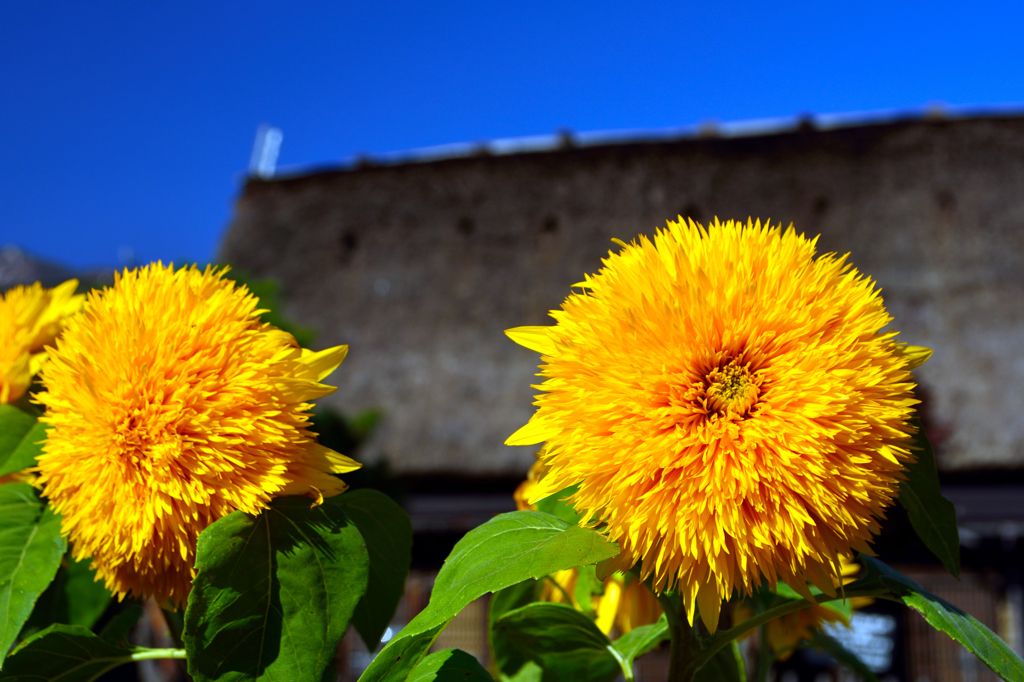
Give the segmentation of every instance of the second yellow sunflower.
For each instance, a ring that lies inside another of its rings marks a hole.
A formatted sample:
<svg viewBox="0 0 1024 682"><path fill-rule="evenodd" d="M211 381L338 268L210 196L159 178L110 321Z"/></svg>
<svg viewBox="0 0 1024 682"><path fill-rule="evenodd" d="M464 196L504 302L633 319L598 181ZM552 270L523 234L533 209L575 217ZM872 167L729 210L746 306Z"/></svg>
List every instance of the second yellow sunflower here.
<svg viewBox="0 0 1024 682"><path fill-rule="evenodd" d="M894 500L905 463L911 461L912 368L927 352L908 352L885 327L891 322L875 284L834 253L815 258L815 240L762 223L715 222L708 227L673 221L652 240L642 237L608 257L598 275L588 276L553 314L555 326L509 329L511 339L542 354L540 393L534 418L506 441L511 445L546 444L542 455L547 471L531 501L579 483L571 502L585 514L583 523L601 524L622 549L616 569L625 570L637 562L657 591L678 585L691 623L697 608L708 630L716 630L722 601L738 590L747 594L763 583L785 582L806 595L808 582L833 594L844 555L867 548L886 507Z"/></svg>
<svg viewBox="0 0 1024 682"><path fill-rule="evenodd" d="M62 528L73 543L75 559L91 558L97 573L115 593L148 596L181 604L189 593L197 536L209 523L236 510L257 514L276 495L307 494L316 501L345 490L345 484L330 474L357 469L358 463L318 444L308 428L310 401L335 391L320 382L342 362L348 348L342 346L315 353L299 348L292 336L259 320L258 300L214 269L180 268L155 264L118 275L112 287L90 294L80 314L72 318L43 369L45 421L51 428L38 467L43 493L62 516Z"/></svg>

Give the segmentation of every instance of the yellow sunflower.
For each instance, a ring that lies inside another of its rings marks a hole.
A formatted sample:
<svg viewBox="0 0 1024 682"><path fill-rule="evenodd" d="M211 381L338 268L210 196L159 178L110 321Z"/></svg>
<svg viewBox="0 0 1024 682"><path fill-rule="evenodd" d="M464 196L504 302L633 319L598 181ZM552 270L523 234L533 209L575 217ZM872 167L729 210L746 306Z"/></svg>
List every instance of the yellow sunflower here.
<svg viewBox="0 0 1024 682"><path fill-rule="evenodd" d="M678 583L691 624L697 607L708 630L716 630L722 601L736 590L748 594L764 582L783 581L808 596L807 581L832 595L842 556L868 547L886 507L893 501L906 463L911 461L912 367L927 358L928 350L898 345L895 332L882 332L890 320L875 284L834 253L815 258L815 240L765 224L716 221L706 229L693 222L671 222L651 240L643 236L606 257L599 274L587 277L553 314L556 326L509 329L511 339L542 354L540 394L533 418L506 441L511 445L545 444L542 456L548 470L530 500L579 484L571 500L588 525L601 525L622 551L612 569L624 570L638 561L658 592Z"/></svg>
<svg viewBox="0 0 1024 682"><path fill-rule="evenodd" d="M129 593L181 604L190 590L197 534L213 521L236 510L257 514L276 495L306 494L317 501L345 490L345 484L330 474L358 469L358 463L318 444L308 428L310 401L336 390L320 382L339 365L348 350L344 345L315 353L298 347L292 336L259 320L258 300L214 269L166 267L157 263L116 276L113 287L90 293L81 313L71 320L41 373L46 392L40 395L51 430L37 465L44 494L62 518L62 528L73 543L75 559L90 558L99 575L120 598Z"/></svg>
<svg viewBox="0 0 1024 682"><path fill-rule="evenodd" d="M52 289L46 289L38 282L30 286L17 286L0 295L0 404L12 402L21 397L29 387L33 377L47 357L44 347L52 344L61 331L68 318L81 307L84 296L74 294L78 284L77 280L70 280Z"/></svg>

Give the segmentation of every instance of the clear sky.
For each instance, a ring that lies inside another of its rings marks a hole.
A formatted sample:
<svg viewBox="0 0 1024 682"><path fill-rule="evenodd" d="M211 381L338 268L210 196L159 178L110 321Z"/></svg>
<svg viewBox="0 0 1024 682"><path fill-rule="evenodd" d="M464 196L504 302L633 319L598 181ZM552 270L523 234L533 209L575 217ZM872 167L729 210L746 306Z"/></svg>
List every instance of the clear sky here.
<svg viewBox="0 0 1024 682"><path fill-rule="evenodd" d="M0 244L15 243L34 255L76 266L117 265L119 247L132 247L140 261L213 259L245 173L256 128L266 122L284 130L279 164L294 167L336 165L360 153L379 154L440 144L552 133L565 128L580 131L680 127L711 119L727 122L767 117L887 110L918 110L934 101L957 107L1024 108L1024 4L948 2L664 2L389 2L222 1L130 2L34 0L4 3L0 9Z"/></svg>

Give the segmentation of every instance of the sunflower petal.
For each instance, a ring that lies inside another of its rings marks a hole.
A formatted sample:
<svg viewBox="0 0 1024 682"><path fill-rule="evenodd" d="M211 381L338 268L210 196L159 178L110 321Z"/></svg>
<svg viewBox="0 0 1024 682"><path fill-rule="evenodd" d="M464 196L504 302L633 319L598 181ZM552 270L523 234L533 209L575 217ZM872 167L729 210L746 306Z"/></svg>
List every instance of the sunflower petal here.
<svg viewBox="0 0 1024 682"><path fill-rule="evenodd" d="M545 441L558 433L561 430L549 424L535 415L529 422L506 439L505 445L515 446L524 445L534 445Z"/></svg>
<svg viewBox="0 0 1024 682"><path fill-rule="evenodd" d="M905 359L908 369L913 369L924 364L933 354L933 350L929 348L921 346L899 345L896 348L896 355L901 356Z"/></svg>
<svg viewBox="0 0 1024 682"><path fill-rule="evenodd" d="M307 366L310 371L315 375L316 381L321 381L333 372L343 361L347 355L348 345L341 345L316 352L306 349L302 349L302 354L299 362Z"/></svg>
<svg viewBox="0 0 1024 682"><path fill-rule="evenodd" d="M558 351L549 334L551 328L542 326L525 326L506 330L505 332L507 336L520 345L545 355L553 355Z"/></svg>

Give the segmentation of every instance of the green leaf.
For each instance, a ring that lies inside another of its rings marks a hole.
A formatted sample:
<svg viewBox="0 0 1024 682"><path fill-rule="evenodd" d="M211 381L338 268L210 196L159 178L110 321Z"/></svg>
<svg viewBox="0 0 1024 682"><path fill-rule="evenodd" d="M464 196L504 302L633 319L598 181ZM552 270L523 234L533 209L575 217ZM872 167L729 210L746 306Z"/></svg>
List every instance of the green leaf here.
<svg viewBox="0 0 1024 682"><path fill-rule="evenodd" d="M830 601L818 604L821 608L825 608L834 612L841 616L847 623L853 612L853 608L851 602L844 599L834 601ZM803 597L787 584L780 582L775 587L775 594L784 599L796 601L805 601ZM810 585L810 591L815 597L824 593L821 590Z"/></svg>
<svg viewBox="0 0 1024 682"><path fill-rule="evenodd" d="M428 655L418 664L413 672L408 678L409 682L493 682L493 678L472 655L457 649L448 649Z"/></svg>
<svg viewBox="0 0 1024 682"><path fill-rule="evenodd" d="M196 571L186 613L184 636L190 672L197 681L275 679L285 680L320 679L346 629L353 612L367 585L369 559L361 534L339 506L327 503L311 508L308 497L276 498L258 517L236 512L216 521L200 534L197 547Z"/></svg>
<svg viewBox="0 0 1024 682"><path fill-rule="evenodd" d="M584 680L592 682L611 682L623 672L609 640L587 616L567 605L540 602L530 604L505 614L494 623L495 631L522 652L524 656L543 668L543 681Z"/></svg>
<svg viewBox="0 0 1024 682"><path fill-rule="evenodd" d="M521 511L501 514L471 531L456 545L435 580L430 603L378 655L360 678L364 682L379 680L405 680L433 640L454 616L473 600L485 594L560 570L596 563L619 553L616 545L594 530L572 526L546 513Z"/></svg>
<svg viewBox="0 0 1024 682"><path fill-rule="evenodd" d="M517 675L528 661L517 648L505 639L502 633L495 631L494 624L503 614L538 600L541 590L541 582L531 579L495 592L491 598L488 609L488 638L493 659L500 672L506 676Z"/></svg>
<svg viewBox="0 0 1024 682"><path fill-rule="evenodd" d="M975 654L990 668L1004 679L1016 681L1024 680L1024 661L995 634L972 616L940 598L925 591L915 582L878 560L861 555L859 560L867 567L869 574L861 580L877 579L905 604L921 613L932 627L944 632Z"/></svg>
<svg viewBox="0 0 1024 682"><path fill-rule="evenodd" d="M535 503L535 510L553 515L572 525L577 525L583 515L575 511L572 505L567 501L569 497L577 492L579 486L576 484L540 500Z"/></svg>
<svg viewBox="0 0 1024 682"><path fill-rule="evenodd" d="M373 680L385 680L389 682L407 679L438 636L448 624L451 619L426 627L416 622L416 617L372 660L370 665L359 678L359 682L369 682Z"/></svg>
<svg viewBox="0 0 1024 682"><path fill-rule="evenodd" d="M604 582L597 579L594 565L578 568L577 576L572 597L576 604L584 614L593 619L597 617L592 605L592 595L604 593Z"/></svg>
<svg viewBox="0 0 1024 682"><path fill-rule="evenodd" d="M118 646L127 645L127 639L133 629L143 615L143 608L136 606L128 608L114 616L104 627L99 635L99 638L112 645Z"/></svg>
<svg viewBox="0 0 1024 682"><path fill-rule="evenodd" d="M177 650L163 650L139 648L128 649L112 645L81 626L56 624L24 641L8 658L0 678L0 682L91 682L117 666L137 660L164 658L181 658L184 652Z"/></svg>
<svg viewBox="0 0 1024 682"><path fill-rule="evenodd" d="M65 597L67 601L68 623L90 628L103 614L114 597L102 581L96 581L96 572L90 567L91 559L76 561L69 554L68 558L67 579L64 586Z"/></svg>
<svg viewBox="0 0 1024 682"><path fill-rule="evenodd" d="M369 557L369 579L366 591L360 600L352 617L352 623L370 652L376 649L394 614L403 593L411 559L412 527L408 514L389 497L375 490L364 489L349 492L328 499L327 502L341 508L358 529L363 537Z"/></svg>
<svg viewBox="0 0 1024 682"><path fill-rule="evenodd" d="M656 623L635 628L615 641L613 645L620 653L628 666L632 667L635 659L657 647L661 642L670 639L670 633L665 615L663 612Z"/></svg>
<svg viewBox="0 0 1024 682"><path fill-rule="evenodd" d="M471 531L456 545L435 580L431 601L426 611L433 622L451 618L470 602L484 594L521 582L528 578L537 578L559 570L595 564L618 553L618 546L596 531L571 525L550 515L538 512L520 511L500 515Z"/></svg>
<svg viewBox="0 0 1024 682"><path fill-rule="evenodd" d="M530 579L497 591L491 597L489 605L489 622L492 623L509 611L519 608L539 599L541 588L541 582L534 579Z"/></svg>
<svg viewBox="0 0 1024 682"><path fill-rule="evenodd" d="M0 475L4 475L22 470L35 464L35 460L42 448L37 443L45 439L46 435L45 426L37 421L36 415L29 411L21 409L13 404L2 404L0 408Z"/></svg>
<svg viewBox="0 0 1024 682"><path fill-rule="evenodd" d="M102 616L111 602L112 595L101 582L95 582L95 572L90 567L91 560L75 561L69 548L55 578L36 602L34 609L23 630L22 635L43 629L55 623L80 625L89 629Z"/></svg>
<svg viewBox="0 0 1024 682"><path fill-rule="evenodd" d="M746 682L747 678L741 653L737 644L734 640L721 649L702 667L698 670L694 678L694 682Z"/></svg>
<svg viewBox="0 0 1024 682"><path fill-rule="evenodd" d="M60 520L38 496L30 485L23 483L0 484L0 653L8 651L32 612L36 601L54 578L66 547L66 540L60 535Z"/></svg>
<svg viewBox="0 0 1024 682"><path fill-rule="evenodd" d="M959 578L960 565L959 544L956 510L954 504L941 494L934 453L919 420L915 418L912 423L918 429L915 442L917 461L907 466L907 480L900 482L899 502L903 506L916 533L928 548L943 564L953 576Z"/></svg>
<svg viewBox="0 0 1024 682"><path fill-rule="evenodd" d="M841 642L819 630L815 630L813 638L809 643L810 647L822 650L838 662L859 676L863 682L879 682L877 677L858 656L846 648Z"/></svg>
<svg viewBox="0 0 1024 682"><path fill-rule="evenodd" d="M543 678L543 670L535 663L529 661L518 670L515 674L510 676L503 673L500 674L500 680L503 682L542 682Z"/></svg>

